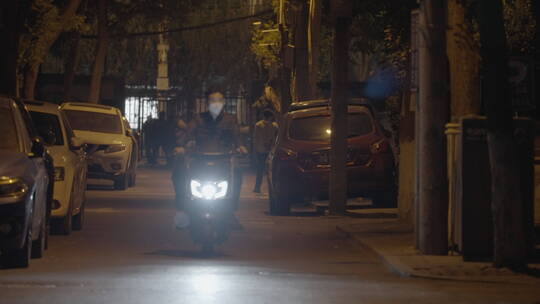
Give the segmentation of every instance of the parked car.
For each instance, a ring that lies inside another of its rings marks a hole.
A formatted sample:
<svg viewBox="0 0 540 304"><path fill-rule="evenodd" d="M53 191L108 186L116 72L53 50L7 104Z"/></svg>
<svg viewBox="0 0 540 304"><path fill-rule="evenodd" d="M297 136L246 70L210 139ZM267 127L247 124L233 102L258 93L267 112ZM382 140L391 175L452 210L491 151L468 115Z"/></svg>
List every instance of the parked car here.
<svg viewBox="0 0 540 304"><path fill-rule="evenodd" d="M316 100L291 104L289 112L284 115L275 146L268 157L268 177L271 214L278 215L288 214L293 203L308 200L328 200L329 194L330 151L331 120L328 100ZM348 123L349 127L347 165L348 194L350 198L362 196L372 198L373 204L378 207L394 207L396 203L395 164L389 141L372 108L367 102L360 100L351 100L348 107Z"/></svg>
<svg viewBox="0 0 540 304"><path fill-rule="evenodd" d="M58 234L69 235L72 230L80 230L83 228L85 211L85 196L87 173L86 153L84 149L83 141L75 136L64 113L59 108L57 104L35 101L27 101L26 103L39 134L43 138L48 150L52 156L55 164L54 171L54 199L52 209L52 231Z"/></svg>
<svg viewBox="0 0 540 304"><path fill-rule="evenodd" d="M0 97L0 239L1 263L6 267L27 267L31 258L41 258L46 247L47 233L48 203L50 194L48 165L49 159L43 143L37 134L27 111L21 102L5 97Z"/></svg>
<svg viewBox="0 0 540 304"><path fill-rule="evenodd" d="M118 190L124 190L130 185L134 185L136 176L137 160L136 156L137 152L133 143L131 131L127 129L123 121L123 117L119 109L109 106L86 103L72 102L68 102L61 105L61 110L64 111L76 137L82 139L85 143L93 145L93 149L89 152L88 159L88 177L93 178L108 179L114 181L114 188Z"/></svg>

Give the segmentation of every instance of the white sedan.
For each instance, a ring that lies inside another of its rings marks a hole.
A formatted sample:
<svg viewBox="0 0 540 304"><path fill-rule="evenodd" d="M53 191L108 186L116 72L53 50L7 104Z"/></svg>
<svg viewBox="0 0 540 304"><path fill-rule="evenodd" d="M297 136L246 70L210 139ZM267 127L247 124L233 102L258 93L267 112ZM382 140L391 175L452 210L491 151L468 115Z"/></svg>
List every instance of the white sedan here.
<svg viewBox="0 0 540 304"><path fill-rule="evenodd" d="M85 198L87 169L86 154L83 148L83 144L79 138L76 138L64 114L56 104L42 102L32 101L26 103L39 134L44 140L50 153L53 158L55 167L54 174L55 181L54 186L54 199L52 209L52 232L59 234L69 235L72 230L80 230L83 228L85 209Z"/></svg>

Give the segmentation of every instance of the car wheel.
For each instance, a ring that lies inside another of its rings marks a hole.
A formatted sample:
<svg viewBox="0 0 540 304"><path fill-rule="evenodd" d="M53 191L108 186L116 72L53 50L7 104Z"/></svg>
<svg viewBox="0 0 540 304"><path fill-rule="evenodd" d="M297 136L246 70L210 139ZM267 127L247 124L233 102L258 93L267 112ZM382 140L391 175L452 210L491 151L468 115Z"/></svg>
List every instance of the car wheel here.
<svg viewBox="0 0 540 304"><path fill-rule="evenodd" d="M57 235L70 235L72 231L73 227L73 205L71 201L70 200L70 205L68 209L67 213L64 218L58 219L53 219L51 224L52 232Z"/></svg>
<svg viewBox="0 0 540 304"><path fill-rule="evenodd" d="M45 218L44 218L41 225L38 239L32 242L31 251L31 258L42 258L43 256L46 245L46 233L47 235L46 228L47 226L45 222Z"/></svg>
<svg viewBox="0 0 540 304"><path fill-rule="evenodd" d="M272 215L282 216L289 215L290 211L290 204L289 200L280 195L278 191L278 194L273 187L269 187L270 212L271 216Z"/></svg>
<svg viewBox="0 0 540 304"><path fill-rule="evenodd" d="M29 262L31 255L32 247L32 243L30 231L28 230L25 243L23 248L6 250L2 255L2 263L4 267L9 268L25 268L29 266Z"/></svg>
<svg viewBox="0 0 540 304"><path fill-rule="evenodd" d="M114 189L117 190L126 190L128 185L129 174L127 173L126 173L115 178L114 183Z"/></svg>
<svg viewBox="0 0 540 304"><path fill-rule="evenodd" d="M85 199L83 195L83 201L81 205L79 213L73 216L73 230L78 231L82 230L84 225L85 211Z"/></svg>
<svg viewBox="0 0 540 304"><path fill-rule="evenodd" d="M397 194L395 190L389 190L384 192L375 194L372 198L373 206L377 208L397 208Z"/></svg>
<svg viewBox="0 0 540 304"><path fill-rule="evenodd" d="M49 248L49 241L50 233L51 229L50 220L49 221L46 225L46 229L45 232L46 230L45 241L45 250L48 250Z"/></svg>
<svg viewBox="0 0 540 304"><path fill-rule="evenodd" d="M134 187L136 184L136 174L137 173L133 172L129 175L129 179L128 186L130 187Z"/></svg>
<svg viewBox="0 0 540 304"><path fill-rule="evenodd" d="M268 183L269 197L269 213L272 215L276 215L277 211L276 204L273 191L271 187L270 183Z"/></svg>

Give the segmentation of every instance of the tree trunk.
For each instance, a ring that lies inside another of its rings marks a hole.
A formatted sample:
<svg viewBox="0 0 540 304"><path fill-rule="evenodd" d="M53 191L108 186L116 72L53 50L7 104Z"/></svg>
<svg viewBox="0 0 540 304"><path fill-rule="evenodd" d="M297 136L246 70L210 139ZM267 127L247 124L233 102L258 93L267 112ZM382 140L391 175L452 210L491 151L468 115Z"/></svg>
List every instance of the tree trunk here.
<svg viewBox="0 0 540 304"><path fill-rule="evenodd" d="M76 74L77 67L79 63L80 55L80 32L72 32L71 35L71 44L68 56L65 63L64 76L64 85L63 100L67 101L72 99L71 93L74 79Z"/></svg>
<svg viewBox="0 0 540 304"><path fill-rule="evenodd" d="M465 20L465 9L460 0L448 0L448 20L447 49L449 61L451 96L451 113L452 121L458 121L460 117L470 114L481 114L479 67L480 69L480 63L479 56L475 41L473 39L473 34L468 28Z"/></svg>
<svg viewBox="0 0 540 304"><path fill-rule="evenodd" d="M342 214L346 212L347 192L347 181L346 162L348 146L347 144L348 124L347 116L348 112L347 97L348 84L349 46L349 33L351 21L350 11L350 1L346 0L332 1L332 12L334 16L333 64L332 71L331 106L332 114L331 144L330 161L331 166L330 173L330 183L329 187L330 199L330 212L333 214Z"/></svg>
<svg viewBox="0 0 540 304"><path fill-rule="evenodd" d="M310 97L313 98L318 98L317 93L318 91L317 86L319 75L319 62L320 50L322 10L322 0L310 0L309 21L309 67Z"/></svg>
<svg viewBox="0 0 540 304"><path fill-rule="evenodd" d="M415 184L415 167L416 163L415 138L415 114L412 105L416 104L417 92L405 92L401 107L399 125L399 142L398 183L398 217L400 221L412 227L414 220L414 206Z"/></svg>
<svg viewBox="0 0 540 304"><path fill-rule="evenodd" d="M36 62L33 62L26 66L24 73L24 77L22 91L22 97L29 100L33 100L35 97L35 90L40 64Z"/></svg>
<svg viewBox="0 0 540 304"><path fill-rule="evenodd" d="M491 170L491 187L492 209L494 228L494 266L499 267L521 268L526 266L527 248L523 221L524 217L522 195L520 187L519 163L517 158L516 143L514 139L514 131L508 74L508 64L507 45L501 1L485 0L479 0L477 9L480 36L484 83L483 98L488 121L488 147Z"/></svg>
<svg viewBox="0 0 540 304"><path fill-rule="evenodd" d="M306 0L298 0L295 5L294 40L294 72L293 70L294 78L294 101L310 99L311 95L309 69L308 40L308 8Z"/></svg>
<svg viewBox="0 0 540 304"><path fill-rule="evenodd" d="M98 22L98 36L94 62L92 68L91 81L89 91L88 101L92 103L99 103L100 99L102 77L106 58L108 45L107 22L108 22L107 15L108 0L97 0Z"/></svg>
<svg viewBox="0 0 540 304"><path fill-rule="evenodd" d="M419 201L418 235L419 249L425 254L446 255L448 250L448 190L445 130L445 125L448 121L449 104L448 91L446 45L446 13L444 0L423 0L420 7L420 34L419 63L420 71L418 120L419 126L419 149L418 153L419 179L418 195Z"/></svg>
<svg viewBox="0 0 540 304"><path fill-rule="evenodd" d="M41 64L41 60L37 60L32 62L25 68L23 86L23 97L27 99L34 99L35 88L40 66ZM64 24L68 21L75 16L79 6L80 6L81 0L70 0L59 17L59 21ZM44 50L49 50L58 38L62 31L62 26L59 31L52 33L49 35L43 35L38 38L42 41L38 43L42 43L46 46Z"/></svg>
<svg viewBox="0 0 540 304"><path fill-rule="evenodd" d="M4 94L10 96L18 96L17 79L17 61L18 53L19 31L19 27L22 22L20 21L21 9L20 4L18 0L13 0L11 1L3 1L0 7L0 41L4 41L3 46L0 50L0 78L0 94Z"/></svg>

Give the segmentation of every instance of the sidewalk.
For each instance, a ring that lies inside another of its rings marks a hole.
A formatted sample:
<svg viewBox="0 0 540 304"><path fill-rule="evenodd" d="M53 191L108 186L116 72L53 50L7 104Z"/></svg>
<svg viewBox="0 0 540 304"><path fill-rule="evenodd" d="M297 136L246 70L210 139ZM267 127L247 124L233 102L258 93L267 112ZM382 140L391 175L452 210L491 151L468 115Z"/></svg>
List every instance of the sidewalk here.
<svg viewBox="0 0 540 304"><path fill-rule="evenodd" d="M422 255L413 247L414 239L412 227L402 224L396 219L360 219L354 223L337 225L337 230L375 252L390 269L401 276L433 279L478 282L523 284L540 286L540 278L512 272L506 269L497 269L491 266L491 263L477 262L463 262L462 256L436 256ZM540 264L531 264L530 267L540 272Z"/></svg>

